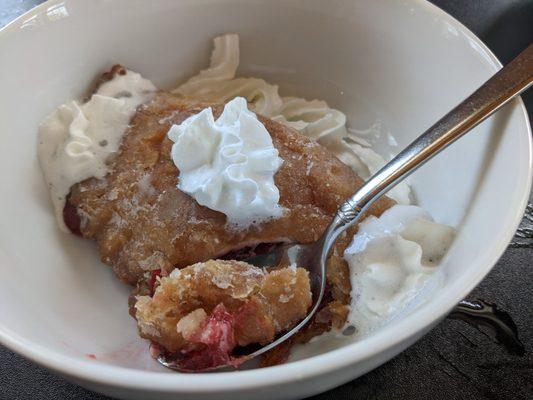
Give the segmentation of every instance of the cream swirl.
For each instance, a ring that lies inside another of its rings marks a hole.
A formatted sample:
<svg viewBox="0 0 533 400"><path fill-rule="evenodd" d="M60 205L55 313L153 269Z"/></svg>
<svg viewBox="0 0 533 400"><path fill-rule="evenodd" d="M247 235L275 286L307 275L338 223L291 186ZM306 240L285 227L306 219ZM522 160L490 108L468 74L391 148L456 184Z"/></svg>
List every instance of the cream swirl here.
<svg viewBox="0 0 533 400"><path fill-rule="evenodd" d="M225 34L214 39L214 49L212 53L210 66L177 88L172 92L195 97L203 101L224 103L238 96L246 98L250 109L255 112L292 127L315 139L326 136L339 130L343 131L346 121L345 115L339 111L329 107L326 102L317 100L308 101L301 98L279 96L278 87L258 78L235 78L240 56L239 49L239 36L235 34Z"/></svg>
<svg viewBox="0 0 533 400"><path fill-rule="evenodd" d="M92 177L103 178L108 172L107 162L118 150L124 133L137 107L151 97L156 89L152 83L133 71L128 71L123 75L117 74L112 80L102 84L90 100L83 104L75 101L59 106L57 110L44 119L39 128L38 156L45 179L49 189L57 220L61 229L68 232L63 220L62 214L66 199L72 185Z"/></svg>
<svg viewBox="0 0 533 400"><path fill-rule="evenodd" d="M214 39L214 49L211 55L210 63L210 67L202 71L197 75L193 77L172 92L183 94L196 94L198 97L204 95L209 96L212 85L218 82L230 80L234 78L238 67L240 58L239 49L239 42L238 35L234 34L225 34Z"/></svg>
<svg viewBox="0 0 533 400"><path fill-rule="evenodd" d="M419 301L426 295L431 295L431 288L438 287L441 276L434 274L438 271L436 267L450 246L456 231L449 226L433 222L428 213L419 207L396 205L382 214L381 218L369 217L360 223L358 232L354 237L352 243L346 250L344 256L350 268L352 291L351 295L352 301L348 322L356 327L359 334L366 334L399 314L414 303L415 298Z"/></svg>
<svg viewBox="0 0 533 400"><path fill-rule="evenodd" d="M331 108L325 101L311 100L295 97L280 97L278 87L258 78L235 78L239 62L239 38L237 34L227 34L215 38L210 66L172 92L193 97L206 102L224 103L238 96L243 97L247 100L250 110L293 128L320 143L353 169L358 175L365 179L385 164L385 160L368 146L348 140L355 135L346 133L346 115L338 110ZM410 204L410 189L406 183L402 182L387 194L401 204Z"/></svg>
<svg viewBox="0 0 533 400"><path fill-rule="evenodd" d="M174 142L171 152L172 159L179 171L179 189L189 194L200 204L225 214L229 223L244 228L255 222L281 215L282 209L279 205L279 191L274 182L274 175L281 166L282 161L273 145L271 137L265 127L247 107L245 98L237 97L226 105L220 117L215 121L211 108L207 108L183 121L180 125L173 125L168 132L168 137Z"/></svg>

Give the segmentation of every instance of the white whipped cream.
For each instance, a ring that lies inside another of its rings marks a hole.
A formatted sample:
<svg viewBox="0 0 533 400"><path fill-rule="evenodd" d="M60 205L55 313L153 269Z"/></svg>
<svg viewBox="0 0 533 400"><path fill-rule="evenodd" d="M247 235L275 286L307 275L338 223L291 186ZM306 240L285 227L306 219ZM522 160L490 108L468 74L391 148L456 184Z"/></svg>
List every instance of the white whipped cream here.
<svg viewBox="0 0 533 400"><path fill-rule="evenodd" d="M39 128L38 154L40 163L53 203L57 220L61 229L68 232L63 220L62 214L66 198L72 185L92 177L103 178L108 172L107 161L118 151L122 138L137 107L150 99L156 89L154 85L139 74L128 70L125 75L117 75L111 80L102 84L90 100L82 104L76 101L59 106L56 110L43 120Z"/></svg>
<svg viewBox="0 0 533 400"><path fill-rule="evenodd" d="M207 108L187 119L179 125L173 125L168 132L168 137L174 142L171 152L172 158L179 171L179 189L189 194L200 204L225 214L229 223L242 227L266 218L281 216L282 209L279 205L279 192L274 182L274 176L280 167L282 162L267 130L254 113L248 110L246 100L239 96L226 104L221 116L215 121L211 108Z"/></svg>
<svg viewBox="0 0 533 400"><path fill-rule="evenodd" d="M442 275L436 267L450 246L456 231L452 227L434 222L426 211L419 207L413 206L397 205L386 211L380 218L370 216L359 225L359 229L351 244L346 250L344 256L350 267L352 290L351 296L352 300L348 323L356 328L358 334L364 335L380 326L414 304L420 302L421 298L440 286Z"/></svg>
<svg viewBox="0 0 533 400"><path fill-rule="evenodd" d="M307 100L295 97L281 97L278 92L278 86L257 78L235 78L239 62L239 36L235 34L225 34L214 39L214 49L212 53L210 66L177 88L172 92L193 97L208 102L224 103L238 96L246 98L251 110L297 130L301 133L315 140L328 149L342 161L351 167L361 178L365 179L385 165L385 160L369 147L368 143L363 144L353 133L348 133L346 129L346 117L344 113L329 107L326 102L317 100ZM402 182L387 194L401 204L410 204L410 190L407 182Z"/></svg>
<svg viewBox="0 0 533 400"><path fill-rule="evenodd" d="M239 36L235 34L225 34L214 39L214 47L209 68L202 71L177 88L172 92L193 97L208 102L224 103L236 97L242 97L246 98L252 111L267 117L278 115L283 103L278 93L278 87L258 78L234 78L240 61L239 44Z"/></svg>

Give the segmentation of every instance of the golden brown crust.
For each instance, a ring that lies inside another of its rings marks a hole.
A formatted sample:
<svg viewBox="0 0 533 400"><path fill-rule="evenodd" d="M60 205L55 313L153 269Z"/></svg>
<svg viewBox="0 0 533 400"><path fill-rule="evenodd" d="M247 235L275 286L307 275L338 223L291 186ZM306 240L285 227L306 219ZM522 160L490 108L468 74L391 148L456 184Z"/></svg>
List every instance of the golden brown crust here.
<svg viewBox="0 0 533 400"><path fill-rule="evenodd" d="M134 284L147 277L146 272L160 268L165 276L176 267L182 267L215 258L235 249L249 244L285 241L307 243L317 240L340 204L362 184L354 172L321 146L293 130L260 116L284 162L275 177L275 182L280 191L280 203L287 211L281 218L239 231L227 229L225 215L197 204L195 200L176 188L179 173L170 157L171 141L165 136L171 125L179 122L207 107L160 91L152 102L139 108L123 141L120 153L111 164L112 170L103 180L90 179L73 186L69 200L76 208L81 218L81 230L84 237L95 239L99 245L102 261L113 266L118 276L127 283ZM371 208L370 213L380 214L392 204L389 199L381 199ZM220 115L223 106L213 105L214 115Z"/></svg>
<svg viewBox="0 0 533 400"><path fill-rule="evenodd" d="M288 329L305 317L311 304L311 297L308 273L304 269L283 268L268 273L247 263L235 261L212 260L193 265L162 279L153 297L139 296L135 307L140 335L157 343L172 353L189 344L187 336L193 336L217 305L223 304L228 313L235 317L235 342L241 346L253 343L267 343L273 340L275 334Z"/></svg>

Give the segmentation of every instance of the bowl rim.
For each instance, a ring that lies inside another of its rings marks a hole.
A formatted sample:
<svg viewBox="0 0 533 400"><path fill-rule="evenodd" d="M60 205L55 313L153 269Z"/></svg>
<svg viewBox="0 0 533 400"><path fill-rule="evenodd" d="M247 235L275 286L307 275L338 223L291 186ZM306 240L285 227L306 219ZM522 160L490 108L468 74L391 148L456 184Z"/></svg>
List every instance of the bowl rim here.
<svg viewBox="0 0 533 400"><path fill-rule="evenodd" d="M163 392L176 392L186 394L233 392L289 383L295 380L302 381L365 361L377 354L384 353L416 336L418 332L426 330L433 326L441 319L480 282L493 267L507 247L521 220L528 201L532 183L533 171L533 140L528 115L522 99L518 98L509 106L520 111L519 119L524 120L527 134L528 181L524 187L522 198L513 215L502 228L500 238L480 259L479 265L482 265L469 283L451 285L447 291L439 293L432 301L432 307L422 306L414 313L398 321L396 332L378 331L365 339L365 346L361 347L358 341L334 350L302 360L258 370L233 371L229 372L188 374L185 380L177 379L173 373L164 373L152 371L142 371L124 367L107 365L89 359L83 360L59 353L39 344L35 344L0 324L0 344L34 362L59 374L81 381L133 390L148 390L154 393ZM436 18L444 20L463 32L469 40L475 42L483 53L483 60L495 73L502 65L493 53L479 38L460 22L438 7L426 0L409 0L413 5L422 9ZM23 22L43 12L50 7L74 0L48 0L23 14L0 29L0 40L18 31Z"/></svg>

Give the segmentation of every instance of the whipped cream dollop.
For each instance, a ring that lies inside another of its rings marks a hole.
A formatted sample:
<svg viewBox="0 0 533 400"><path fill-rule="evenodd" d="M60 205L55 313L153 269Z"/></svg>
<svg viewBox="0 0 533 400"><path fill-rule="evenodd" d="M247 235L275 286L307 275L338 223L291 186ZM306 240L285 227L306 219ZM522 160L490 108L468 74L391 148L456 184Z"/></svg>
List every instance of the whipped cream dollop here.
<svg viewBox="0 0 533 400"><path fill-rule="evenodd" d="M187 81L172 92L196 98L203 101L224 103L238 96L247 98L250 110L293 128L324 146L355 171L361 178L365 179L385 165L386 161L371 148L370 144L346 129L346 115L338 110L330 107L324 100L308 100L296 97L281 97L277 86L269 83L262 79L250 77L235 77L240 61L238 34L225 34L214 39L214 46L209 67ZM387 194L400 204L410 204L410 188L406 182L401 182Z"/></svg>
<svg viewBox="0 0 533 400"><path fill-rule="evenodd" d="M282 164L282 160L274 147L269 133L253 112L248 110L246 99L237 97L228 102L219 118L215 120L211 108L207 108L183 121L180 125L173 125L168 132L168 137L174 142L171 152L172 159L179 171L179 181L178 188L192 196L199 204L225 214L229 223L244 228L257 221L280 216L283 209L279 205L279 191L274 182L274 176Z"/></svg>
<svg viewBox="0 0 533 400"><path fill-rule="evenodd" d="M63 220L62 214L66 199L72 185L91 177L102 178L109 172L107 164L110 158L117 153L123 136L138 106L151 98L156 88L150 81L143 78L140 74L127 70L125 74L118 74L111 80L101 84L96 93L84 104L74 101L61 105L40 123L38 135L38 155L42 171L49 189L57 220L61 229L68 232Z"/></svg>
<svg viewBox="0 0 533 400"><path fill-rule="evenodd" d="M352 286L351 298L352 302L347 324L354 326L360 335L365 335L401 313L412 305L420 302L435 289L441 286L442 275L436 267L450 246L455 234L454 228L433 221L430 215L420 207L401 205L396 205L383 213L380 218L370 216L360 223L358 231L349 247L345 250L344 257L349 266Z"/></svg>

